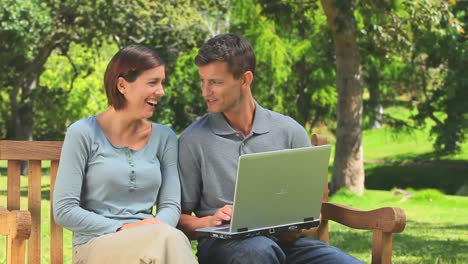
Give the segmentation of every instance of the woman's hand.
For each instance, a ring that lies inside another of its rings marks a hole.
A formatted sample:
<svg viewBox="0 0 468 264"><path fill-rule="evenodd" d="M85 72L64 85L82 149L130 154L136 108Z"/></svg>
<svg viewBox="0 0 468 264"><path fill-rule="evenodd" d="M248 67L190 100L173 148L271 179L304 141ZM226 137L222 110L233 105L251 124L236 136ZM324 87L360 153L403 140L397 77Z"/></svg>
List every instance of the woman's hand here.
<svg viewBox="0 0 468 264"><path fill-rule="evenodd" d="M129 223L125 224L118 229L117 231L123 231L123 230L132 228L144 225L151 224L160 224L161 222L153 217L149 217L149 218L144 219L138 222L133 223Z"/></svg>

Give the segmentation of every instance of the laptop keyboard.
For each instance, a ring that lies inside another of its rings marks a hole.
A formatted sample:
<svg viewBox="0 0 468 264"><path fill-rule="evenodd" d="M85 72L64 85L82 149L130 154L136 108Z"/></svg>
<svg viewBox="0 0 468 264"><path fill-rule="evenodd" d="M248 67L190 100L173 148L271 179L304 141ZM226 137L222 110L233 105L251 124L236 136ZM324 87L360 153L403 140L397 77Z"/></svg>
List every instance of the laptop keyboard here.
<svg viewBox="0 0 468 264"><path fill-rule="evenodd" d="M229 231L230 227L228 226L224 227L220 227L215 229L216 231L227 232Z"/></svg>

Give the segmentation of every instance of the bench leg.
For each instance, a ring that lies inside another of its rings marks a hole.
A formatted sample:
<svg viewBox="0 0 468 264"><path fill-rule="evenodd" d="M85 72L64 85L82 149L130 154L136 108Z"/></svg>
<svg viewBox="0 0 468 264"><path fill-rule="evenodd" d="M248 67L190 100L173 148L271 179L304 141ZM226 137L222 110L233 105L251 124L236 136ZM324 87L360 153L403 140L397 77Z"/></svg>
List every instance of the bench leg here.
<svg viewBox="0 0 468 264"><path fill-rule="evenodd" d="M393 262L391 261L392 255L392 237L393 239L392 233L383 232L380 230L373 230L372 263L374 264L378 263L379 264L390 264Z"/></svg>
<svg viewBox="0 0 468 264"><path fill-rule="evenodd" d="M7 264L24 264L25 262L25 248L26 240L11 239L9 235L7 241Z"/></svg>

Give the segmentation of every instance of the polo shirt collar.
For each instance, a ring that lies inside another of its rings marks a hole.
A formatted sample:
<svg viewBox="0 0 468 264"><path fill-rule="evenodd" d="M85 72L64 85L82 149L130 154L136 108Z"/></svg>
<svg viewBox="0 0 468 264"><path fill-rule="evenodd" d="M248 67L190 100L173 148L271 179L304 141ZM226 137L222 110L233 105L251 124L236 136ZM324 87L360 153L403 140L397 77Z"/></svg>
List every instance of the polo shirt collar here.
<svg viewBox="0 0 468 264"><path fill-rule="evenodd" d="M270 132L270 127L269 123L270 116L266 109L262 108L255 100L255 113L252 130L252 133L257 134L264 134ZM229 135L234 134L239 132L233 129L226 120L223 114L218 112L214 113L209 113L210 126L213 132L218 135Z"/></svg>

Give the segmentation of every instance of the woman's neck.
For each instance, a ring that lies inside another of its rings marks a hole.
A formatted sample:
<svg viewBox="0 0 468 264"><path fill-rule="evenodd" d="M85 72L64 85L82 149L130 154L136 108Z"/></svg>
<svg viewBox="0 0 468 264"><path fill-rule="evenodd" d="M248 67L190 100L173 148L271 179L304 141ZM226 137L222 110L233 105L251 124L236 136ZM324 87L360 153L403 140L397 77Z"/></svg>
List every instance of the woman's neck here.
<svg viewBox="0 0 468 264"><path fill-rule="evenodd" d="M115 145L121 147L128 147L134 149L140 149L145 145L149 138L151 131L151 124L149 121L142 119L135 119L130 117L123 111L117 111L113 108L109 108L108 110L96 116L97 119L102 129L110 141Z"/></svg>

